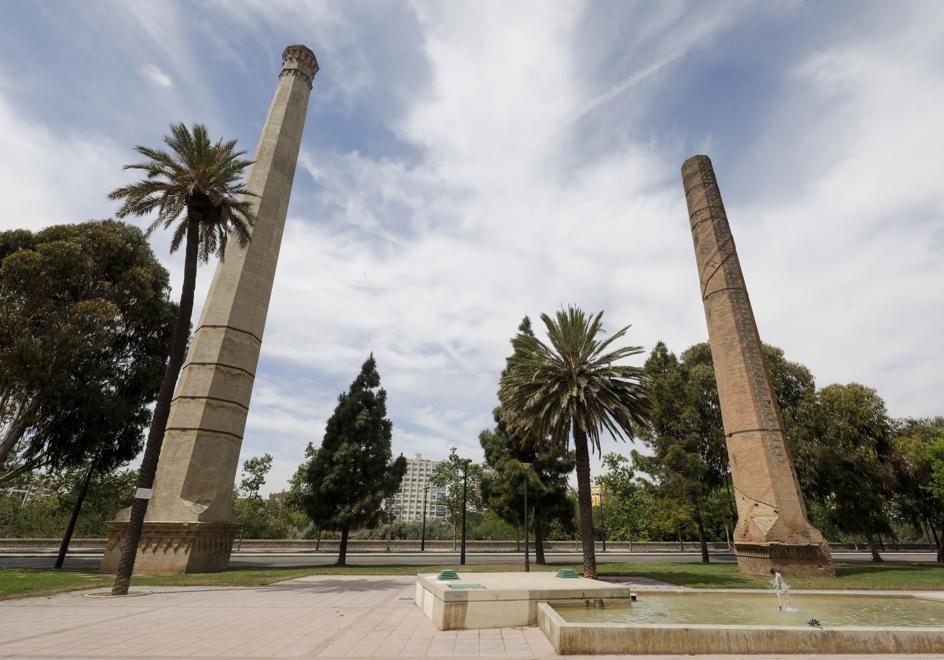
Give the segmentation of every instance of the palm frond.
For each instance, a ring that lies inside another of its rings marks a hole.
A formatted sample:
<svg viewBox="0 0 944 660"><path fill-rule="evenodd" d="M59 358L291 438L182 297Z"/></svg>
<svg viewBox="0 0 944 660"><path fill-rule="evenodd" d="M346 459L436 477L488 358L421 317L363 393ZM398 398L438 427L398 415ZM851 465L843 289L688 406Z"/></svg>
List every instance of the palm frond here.
<svg viewBox="0 0 944 660"><path fill-rule="evenodd" d="M617 363L641 352L638 346L613 347L627 334L629 325L605 337L601 312L589 317L574 306L557 312L553 318L545 314L541 318L547 333L548 344L529 333L521 332L512 340L514 352L502 377L499 394L504 422L523 437L548 440L553 447L566 446L574 429L581 430L597 453L601 450L601 437L604 433L620 440L633 439L648 417L649 405L642 368Z"/></svg>
<svg viewBox="0 0 944 660"><path fill-rule="evenodd" d="M118 188L109 194L109 198L123 202L116 213L117 217L158 215L147 228L148 235L159 228L172 229L171 252L176 251L186 241L188 224L197 222L199 242L197 252L199 260L206 261L215 255L223 259L230 237L234 238L239 246L245 248L251 237L251 228L255 220L255 211L251 199L258 196L246 189L242 181L245 171L253 162L244 158L246 152L236 150L236 140L211 142L205 125L195 123L191 129L182 123L173 123L163 141L169 150L138 146L133 149L148 160L125 165L124 169L144 171L145 179Z"/></svg>

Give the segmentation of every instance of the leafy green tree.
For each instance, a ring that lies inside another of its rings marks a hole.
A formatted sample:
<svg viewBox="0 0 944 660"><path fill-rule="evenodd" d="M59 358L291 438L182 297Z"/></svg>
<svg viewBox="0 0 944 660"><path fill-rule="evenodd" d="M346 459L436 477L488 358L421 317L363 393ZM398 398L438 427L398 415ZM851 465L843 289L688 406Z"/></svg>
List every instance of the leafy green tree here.
<svg viewBox="0 0 944 660"><path fill-rule="evenodd" d="M260 489L265 483L266 477L272 466L272 456L266 453L261 456L249 457L243 464L243 474L238 491L240 497L235 500L237 519L240 524L240 541L248 533L253 538L259 538L260 531L266 527L262 519L270 513L267 509L266 503L259 494Z"/></svg>
<svg viewBox="0 0 944 660"><path fill-rule="evenodd" d="M239 498L234 505L237 519L241 526L240 532L243 538L260 539L296 539L305 538L311 524L306 514L287 505L284 499L279 494L275 493L266 498Z"/></svg>
<svg viewBox="0 0 944 660"><path fill-rule="evenodd" d="M941 521L941 512L944 508L944 433L938 433L926 446L925 454L930 464L931 471L929 483L926 488L928 495L939 505L937 509L938 515L937 519ZM938 543L937 561L944 564L944 538L939 538ZM944 533L944 527L941 532Z"/></svg>
<svg viewBox="0 0 944 660"><path fill-rule="evenodd" d="M310 465L317 453L318 449L313 443L308 442L305 451L305 459L298 467L295 472L289 480L289 488L285 496L285 505L304 512L306 499L310 493L310 485L307 480L307 477Z"/></svg>
<svg viewBox="0 0 944 660"><path fill-rule="evenodd" d="M372 354L346 393L340 394L337 408L329 419L321 445L307 465L305 480L307 491L304 496L305 509L318 528L340 529L341 535L338 560L339 567L345 565L348 537L352 527L376 525L383 515L382 502L397 491L407 466L402 455L392 461L391 445L392 423L386 416L386 392L380 386L380 377Z"/></svg>
<svg viewBox="0 0 944 660"><path fill-rule="evenodd" d="M261 456L251 457L244 461L243 466L243 475L240 483L239 490L242 496L252 499L259 499L259 492L261 488L265 483L267 474L271 470L273 457L268 453L266 453Z"/></svg>
<svg viewBox="0 0 944 660"><path fill-rule="evenodd" d="M177 307L168 300L168 274L154 256L140 230L120 222L104 221L50 227L34 234L23 230L0 232L0 484L8 483L36 467L58 472L86 465L92 456L98 456L99 469L106 472L134 457L140 449L142 430L149 417L149 405L156 396Z"/></svg>
<svg viewBox="0 0 944 660"><path fill-rule="evenodd" d="M938 548L938 562L944 562L944 546L937 530L944 529L944 416L932 419L912 419L900 420L894 424L894 435L891 440L892 466L895 473L895 488L892 502L897 514L912 525L919 532L924 525L928 529Z"/></svg>
<svg viewBox="0 0 944 660"><path fill-rule="evenodd" d="M604 473L597 479L597 483L603 487L603 504L607 525L607 537L615 541L627 541L631 544L635 541L644 541L650 538L652 499L651 494L638 480L632 465L625 455L614 453L606 453L602 459Z"/></svg>
<svg viewBox="0 0 944 660"><path fill-rule="evenodd" d="M584 571L586 577L597 578L595 557L590 472L590 447L600 453L601 430L619 439L635 437L648 422L648 402L642 368L616 363L643 351L639 346L612 347L628 332L629 325L603 339L602 312L590 317L577 308L569 307L558 312L555 319L542 314L550 345L545 344L532 334L520 331L512 343L514 351L501 382L499 394L503 419L511 432L531 444L563 450L568 447L573 433L576 465Z"/></svg>
<svg viewBox="0 0 944 660"><path fill-rule="evenodd" d="M891 426L884 403L875 390L856 383L845 385L830 385L818 391L814 401L806 403L806 424L795 441L797 469L810 494L823 503L827 516L845 533L863 535L868 542L874 561L881 561L875 541L876 535L890 532L887 505L892 497L895 480L892 467Z"/></svg>
<svg viewBox="0 0 944 660"><path fill-rule="evenodd" d="M455 550L457 538L457 528L461 521L464 501L467 510L478 511L483 508L483 503L480 485L482 481L483 473L482 467L459 455L457 449L453 446L448 457L437 465L430 477L430 482L439 487L446 489L446 493L440 497L439 503L445 506L447 514L447 520L453 527L453 546ZM467 481L463 478L467 471Z"/></svg>
<svg viewBox="0 0 944 660"><path fill-rule="evenodd" d="M711 518L727 538L726 529L736 523L737 515L734 504L723 426L710 348L707 343L699 343L692 346L682 353L678 362L685 379L685 419L677 422L701 438L695 445L699 459L713 476L724 475L721 481L724 495L714 479L706 490L711 500ZM815 381L809 370L801 364L787 360L782 349L765 344L763 348L775 395L784 420L785 430L792 449L796 455L795 442L809 424L808 416L815 393ZM797 466L811 516L820 529L831 529L833 524L820 513L825 510L811 498L813 491ZM703 526L707 523L704 503L702 509ZM724 519L725 502L729 511L728 520ZM795 455L795 460L800 461L803 457Z"/></svg>
<svg viewBox="0 0 944 660"><path fill-rule="evenodd" d="M514 523L510 523L505 519L498 515L494 510L486 509L479 520L478 519L470 531L469 537L476 540L507 540L515 537L517 533L517 528Z"/></svg>
<svg viewBox="0 0 944 660"><path fill-rule="evenodd" d="M725 483L727 471L724 456L723 434L718 434L713 414L704 414L705 384L699 379L690 379L688 367L669 352L664 343L658 342L645 364L644 370L648 382L651 402L650 424L642 436L653 453L647 456L633 451L633 461L637 466L657 479L660 488L674 499L685 501L697 530L703 563L710 562L703 504L712 491Z"/></svg>
<svg viewBox="0 0 944 660"><path fill-rule="evenodd" d="M484 430L480 435L480 442L485 454L486 462L493 472L484 476L482 482L482 496L486 507L511 525L521 525L523 521L524 479L528 480L529 523L533 524L537 564L545 564L544 541L548 527L555 519L566 525L573 526L573 509L568 498L568 477L575 467L572 451L562 456L552 448L535 444L521 443L519 439L509 433L500 415L500 409L495 409L494 416L496 425L494 430ZM530 470L522 470L522 463L530 464Z"/></svg>
<svg viewBox="0 0 944 660"><path fill-rule="evenodd" d="M151 489L160 453L174 389L182 366L189 337L197 268L200 261L206 263L213 255L224 258L229 237L233 237L242 248L248 244L254 219L251 197L255 195L246 189L241 180L251 161L244 159L245 152L236 150L236 140L212 142L204 125L194 124L192 131L182 123L170 125L171 133L163 139L171 152L137 145L134 150L148 160L124 166L128 169L144 171L145 178L114 190L108 197L122 201L117 217L157 215L146 231L148 236L158 228L173 229L170 248L173 253L183 245L185 254L184 272L179 311L140 469L138 489ZM126 538L112 591L113 595L127 594L149 499L137 496L132 504Z"/></svg>
<svg viewBox="0 0 944 660"><path fill-rule="evenodd" d="M86 464L52 473L46 472L35 474L30 482L41 485L52 494L45 497L31 498L24 503L22 496L0 495L0 537L12 537L51 538L61 534L75 506L81 483L87 475ZM119 510L130 505L137 475L135 470L124 469L106 470L94 471L74 532L80 538L99 538L107 535L107 526Z"/></svg>

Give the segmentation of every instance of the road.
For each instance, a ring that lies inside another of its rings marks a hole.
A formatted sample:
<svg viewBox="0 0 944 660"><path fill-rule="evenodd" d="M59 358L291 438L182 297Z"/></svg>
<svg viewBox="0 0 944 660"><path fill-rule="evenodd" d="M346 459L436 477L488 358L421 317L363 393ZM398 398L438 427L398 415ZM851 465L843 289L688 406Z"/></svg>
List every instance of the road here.
<svg viewBox="0 0 944 660"><path fill-rule="evenodd" d="M334 564L336 553L292 552L247 552L234 552L230 564L231 568L271 568L298 567ZM459 564L459 553L435 551L423 552L394 552L348 553L348 563L354 565L433 565L454 566ZM634 553L609 551L596 553L598 562L665 563L700 563L700 554L696 552L664 552ZM0 552L0 568L52 568L57 553L46 551L4 550ZM102 551L74 551L67 556L65 567L73 569L97 570L102 556ZM498 564L523 562L523 553L467 553L467 564ZM933 553L911 552L887 552L882 555L888 563L933 563L937 557ZM846 563L871 563L871 557L868 553L838 552L833 554L834 560ZM548 562L579 564L582 556L574 552L555 552L546 554ZM721 551L710 554L712 561L722 563L735 561L734 553Z"/></svg>

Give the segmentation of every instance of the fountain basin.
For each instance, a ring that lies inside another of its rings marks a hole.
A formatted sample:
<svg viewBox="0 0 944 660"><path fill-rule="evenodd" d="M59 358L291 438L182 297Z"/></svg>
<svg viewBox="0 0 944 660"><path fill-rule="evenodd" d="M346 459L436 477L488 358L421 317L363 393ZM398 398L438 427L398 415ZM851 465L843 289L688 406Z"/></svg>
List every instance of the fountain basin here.
<svg viewBox="0 0 944 660"><path fill-rule="evenodd" d="M519 573L460 573L460 580L438 580L436 574L417 575L415 602L440 630L452 630L528 626L537 624L537 603L544 602L559 605L595 606L596 601L601 600L609 606L630 606L630 587L584 578L560 578L551 573L543 572Z"/></svg>
<svg viewBox="0 0 944 660"><path fill-rule="evenodd" d="M716 591L640 593L632 609L613 607L597 610L541 603L537 611L538 623L559 654L610 654L869 653L876 654L944 652L944 594L901 593L793 592L791 603L795 611L781 613L768 593ZM804 622L811 618L818 619L824 628L811 627Z"/></svg>

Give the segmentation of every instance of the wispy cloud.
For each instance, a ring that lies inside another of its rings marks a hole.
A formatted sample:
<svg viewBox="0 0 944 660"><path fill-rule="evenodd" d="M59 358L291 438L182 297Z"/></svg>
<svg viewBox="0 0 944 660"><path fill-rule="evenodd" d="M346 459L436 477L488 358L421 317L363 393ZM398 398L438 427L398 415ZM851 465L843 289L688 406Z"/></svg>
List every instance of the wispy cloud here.
<svg viewBox="0 0 944 660"><path fill-rule="evenodd" d="M160 69L157 65L151 64L147 64L138 71L145 79L159 87L169 88L174 86L174 80L166 73Z"/></svg>

